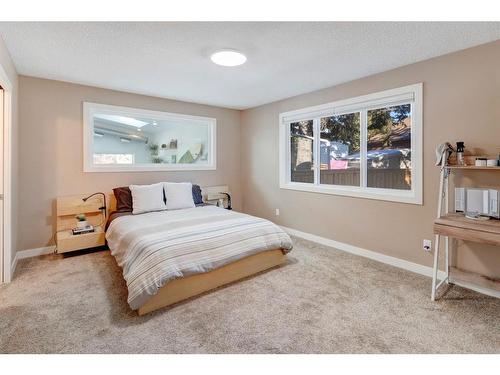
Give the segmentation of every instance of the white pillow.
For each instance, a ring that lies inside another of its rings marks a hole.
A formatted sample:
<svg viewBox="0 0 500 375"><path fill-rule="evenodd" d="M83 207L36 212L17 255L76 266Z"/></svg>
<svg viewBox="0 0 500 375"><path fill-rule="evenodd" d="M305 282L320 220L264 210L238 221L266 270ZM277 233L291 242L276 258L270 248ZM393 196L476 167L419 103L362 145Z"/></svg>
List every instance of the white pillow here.
<svg viewBox="0 0 500 375"><path fill-rule="evenodd" d="M163 189L163 183L158 183L150 185L130 185L129 187L131 191L132 199L132 204L133 208L132 213L137 214L154 211L159 211L167 209L164 202Z"/></svg>
<svg viewBox="0 0 500 375"><path fill-rule="evenodd" d="M195 205L192 194L192 183L176 183L164 182L164 188L166 200L166 206L168 210L191 208L195 207Z"/></svg>

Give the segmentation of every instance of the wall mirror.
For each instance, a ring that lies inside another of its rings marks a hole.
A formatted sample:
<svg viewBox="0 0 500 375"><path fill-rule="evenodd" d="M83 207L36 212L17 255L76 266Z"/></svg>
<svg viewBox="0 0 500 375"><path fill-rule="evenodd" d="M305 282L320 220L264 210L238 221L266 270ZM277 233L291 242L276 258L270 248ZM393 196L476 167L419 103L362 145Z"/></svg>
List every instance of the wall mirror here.
<svg viewBox="0 0 500 375"><path fill-rule="evenodd" d="M83 106L84 138L84 172L153 171L196 170L216 170L216 119L203 117L100 104L85 102Z"/></svg>

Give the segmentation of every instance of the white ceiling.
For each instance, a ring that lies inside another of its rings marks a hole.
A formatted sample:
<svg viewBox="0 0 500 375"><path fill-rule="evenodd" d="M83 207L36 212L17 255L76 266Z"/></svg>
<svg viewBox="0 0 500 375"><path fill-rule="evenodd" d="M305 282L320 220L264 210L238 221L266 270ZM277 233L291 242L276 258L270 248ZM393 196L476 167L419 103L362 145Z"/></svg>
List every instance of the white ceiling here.
<svg viewBox="0 0 500 375"><path fill-rule="evenodd" d="M476 45L500 39L500 23L419 23L369 22L347 23L260 22L112 23L26 23L0 22L0 34L7 45L19 74L79 83L95 86L156 96L239 109L252 107L330 86ZM209 59L211 52L223 48L233 48L245 53L249 59L243 66L231 68L216 66Z"/></svg>

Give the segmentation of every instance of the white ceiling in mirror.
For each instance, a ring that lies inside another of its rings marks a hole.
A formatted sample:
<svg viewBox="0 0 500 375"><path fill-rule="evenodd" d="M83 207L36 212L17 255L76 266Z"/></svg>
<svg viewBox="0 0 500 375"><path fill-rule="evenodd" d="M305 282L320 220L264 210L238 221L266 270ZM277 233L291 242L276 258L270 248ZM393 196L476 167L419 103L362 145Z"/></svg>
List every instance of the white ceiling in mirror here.
<svg viewBox="0 0 500 375"><path fill-rule="evenodd" d="M134 118L124 116L114 115L100 114L96 114L94 117L97 119L104 120L120 124L125 125L131 126L136 128L140 128L146 125L148 125L148 122L139 120Z"/></svg>

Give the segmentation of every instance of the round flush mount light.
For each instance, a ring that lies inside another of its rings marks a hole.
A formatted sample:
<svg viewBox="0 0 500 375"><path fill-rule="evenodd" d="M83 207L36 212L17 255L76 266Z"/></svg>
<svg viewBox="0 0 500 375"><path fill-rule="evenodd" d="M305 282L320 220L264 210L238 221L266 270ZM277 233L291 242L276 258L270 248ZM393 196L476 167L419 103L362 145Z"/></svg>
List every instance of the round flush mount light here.
<svg viewBox="0 0 500 375"><path fill-rule="evenodd" d="M219 50L212 54L211 57L212 62L218 65L230 67L242 65L246 62L247 58L243 53L233 50Z"/></svg>

